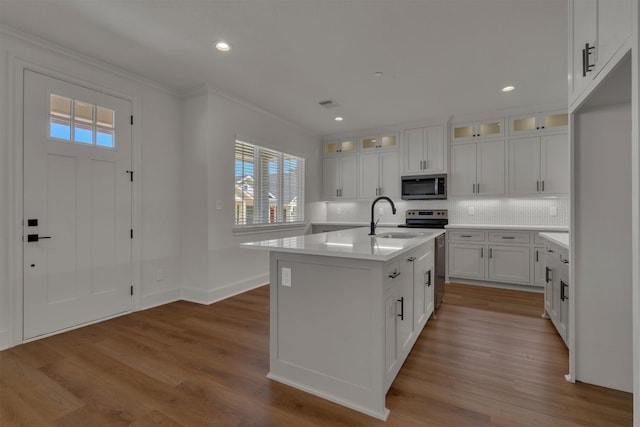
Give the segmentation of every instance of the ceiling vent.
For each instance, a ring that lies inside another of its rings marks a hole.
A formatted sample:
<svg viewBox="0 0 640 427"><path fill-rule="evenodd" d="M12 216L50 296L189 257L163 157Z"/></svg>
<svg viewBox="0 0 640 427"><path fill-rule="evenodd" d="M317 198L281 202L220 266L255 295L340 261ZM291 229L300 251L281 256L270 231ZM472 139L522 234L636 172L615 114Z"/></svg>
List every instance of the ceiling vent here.
<svg viewBox="0 0 640 427"><path fill-rule="evenodd" d="M319 105L325 108L330 108L337 107L339 104L335 101L330 99L330 100L321 101L320 100Z"/></svg>

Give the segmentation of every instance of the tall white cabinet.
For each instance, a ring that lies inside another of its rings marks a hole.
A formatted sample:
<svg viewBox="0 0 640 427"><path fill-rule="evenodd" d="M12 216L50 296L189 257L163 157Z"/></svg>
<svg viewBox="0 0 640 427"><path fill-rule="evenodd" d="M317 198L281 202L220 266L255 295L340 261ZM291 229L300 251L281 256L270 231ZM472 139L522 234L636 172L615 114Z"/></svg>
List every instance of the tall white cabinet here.
<svg viewBox="0 0 640 427"><path fill-rule="evenodd" d="M450 187L452 196L472 196L505 195L505 140L492 141L454 145L451 146Z"/></svg>
<svg viewBox="0 0 640 427"><path fill-rule="evenodd" d="M567 194L569 190L569 142L566 134L558 134L536 137L509 139L509 195L562 194Z"/></svg>

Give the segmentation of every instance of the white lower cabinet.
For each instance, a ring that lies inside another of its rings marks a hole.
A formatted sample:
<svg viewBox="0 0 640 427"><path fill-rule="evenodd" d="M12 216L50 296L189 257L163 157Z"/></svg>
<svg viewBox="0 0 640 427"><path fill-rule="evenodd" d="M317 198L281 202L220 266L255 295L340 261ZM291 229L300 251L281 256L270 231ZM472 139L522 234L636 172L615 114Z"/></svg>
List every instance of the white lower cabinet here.
<svg viewBox="0 0 640 427"><path fill-rule="evenodd" d="M543 248L535 237L538 231L529 231L462 229L447 230L448 250L448 274L452 281L457 278L464 279L541 287L544 287L544 265Z"/></svg>
<svg viewBox="0 0 640 427"><path fill-rule="evenodd" d="M544 256L545 262L545 284L544 313L552 322L560 335L566 344L568 340L568 312L569 308L568 299L569 278L568 269L568 254L566 250L554 244L547 244Z"/></svg>
<svg viewBox="0 0 640 427"><path fill-rule="evenodd" d="M433 269L434 265L434 242L430 241L408 254L388 263L385 268L385 326L385 387L388 389L433 311L434 303Z"/></svg>

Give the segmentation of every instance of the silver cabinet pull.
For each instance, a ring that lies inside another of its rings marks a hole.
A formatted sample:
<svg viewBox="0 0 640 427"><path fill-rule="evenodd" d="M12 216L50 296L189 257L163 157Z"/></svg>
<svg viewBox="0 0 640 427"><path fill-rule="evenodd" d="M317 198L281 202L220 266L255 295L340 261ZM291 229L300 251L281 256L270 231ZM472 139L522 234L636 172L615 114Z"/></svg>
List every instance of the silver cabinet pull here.
<svg viewBox="0 0 640 427"><path fill-rule="evenodd" d="M489 248L489 258L492 258L492 248Z"/></svg>
<svg viewBox="0 0 640 427"><path fill-rule="evenodd" d="M503 236L500 238L505 239L515 239L515 237L513 236Z"/></svg>
<svg viewBox="0 0 640 427"><path fill-rule="evenodd" d="M481 249L481 255L480 253L482 259L484 256L484 254L483 247L479 248Z"/></svg>
<svg viewBox="0 0 640 427"><path fill-rule="evenodd" d="M480 192L480 185L478 182L476 185L476 191L477 189L476 193L479 194Z"/></svg>
<svg viewBox="0 0 640 427"><path fill-rule="evenodd" d="M540 191L540 181L536 181L536 191Z"/></svg>
<svg viewBox="0 0 640 427"><path fill-rule="evenodd" d="M469 235L460 235L461 238L470 238L473 236Z"/></svg>
<svg viewBox="0 0 640 427"><path fill-rule="evenodd" d="M474 195L475 193L475 184L476 183L472 184L472 191Z"/></svg>
<svg viewBox="0 0 640 427"><path fill-rule="evenodd" d="M541 191L544 192L545 190L545 182L543 179L541 182Z"/></svg>

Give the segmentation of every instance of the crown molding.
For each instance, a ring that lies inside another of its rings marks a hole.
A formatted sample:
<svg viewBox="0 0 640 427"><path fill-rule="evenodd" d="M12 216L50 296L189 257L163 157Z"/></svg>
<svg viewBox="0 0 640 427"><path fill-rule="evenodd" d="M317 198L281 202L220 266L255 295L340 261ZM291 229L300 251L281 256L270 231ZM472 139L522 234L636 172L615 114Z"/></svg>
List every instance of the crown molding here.
<svg viewBox="0 0 640 427"><path fill-rule="evenodd" d="M175 97L179 97L180 93L174 89L162 84L130 72L97 59L43 39L4 24L0 24L0 36L5 37L10 37L26 43L49 51L59 55L65 56L76 61L80 62L143 85Z"/></svg>

